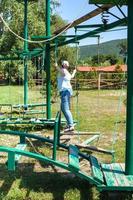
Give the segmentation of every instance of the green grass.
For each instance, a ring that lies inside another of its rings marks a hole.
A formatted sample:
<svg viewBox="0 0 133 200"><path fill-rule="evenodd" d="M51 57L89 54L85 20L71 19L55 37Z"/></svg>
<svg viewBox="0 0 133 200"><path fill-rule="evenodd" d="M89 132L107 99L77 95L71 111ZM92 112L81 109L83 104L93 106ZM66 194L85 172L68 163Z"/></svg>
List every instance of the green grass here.
<svg viewBox="0 0 133 200"><path fill-rule="evenodd" d="M97 200L102 199L99 192L86 181L76 177L72 174L53 166L27 158L22 159L22 163L18 165L16 172L12 173L8 172L5 165L5 161L6 159L4 154L2 154L0 168L0 199L3 200L63 200ZM120 90L101 90L99 93L97 90L91 91L79 91L78 102L76 97L72 98L71 106L74 118L78 120L77 129L81 131L96 132L100 132L101 136L98 143L93 143L102 148L112 149L113 136L116 140L114 147L116 154L116 162L124 162L125 142L125 107L122 101L126 98L124 91L120 99ZM0 99L0 103L9 103L16 104L23 103L23 87L12 86L8 87L2 86L0 89L1 94ZM39 91L39 90L35 88L29 91L29 103L37 103L45 101ZM42 154L47 156L51 155L51 147L50 149L42 143L34 142L35 150ZM2 135L0 144L3 145L13 146L17 142L17 138L8 137ZM110 162L112 157L100 154L96 154L100 162ZM52 112L54 117L59 109L60 99L58 98L56 103L52 104ZM41 127L32 127L31 131L33 132L38 130L39 134L51 133L44 128L41 131ZM67 154L63 151L58 151L58 159L67 157ZM79 143L88 138L87 136L77 136L77 140ZM12 126L7 128L28 130L28 127ZM121 103L120 109L118 112L118 108Z"/></svg>

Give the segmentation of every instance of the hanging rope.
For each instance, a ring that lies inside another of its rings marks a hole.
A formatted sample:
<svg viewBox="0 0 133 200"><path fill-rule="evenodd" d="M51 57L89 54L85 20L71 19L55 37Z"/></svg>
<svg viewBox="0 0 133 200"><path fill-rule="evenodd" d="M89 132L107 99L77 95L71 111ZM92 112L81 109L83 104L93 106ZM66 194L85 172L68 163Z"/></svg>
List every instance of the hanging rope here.
<svg viewBox="0 0 133 200"><path fill-rule="evenodd" d="M118 134L118 123L120 120L120 114L122 103L122 96L124 89L124 85L123 83L120 91L120 93L117 107L116 116L114 130L112 136L112 151L114 151L114 148L117 140ZM123 76L121 81L124 82L126 77L126 74L124 70ZM125 67L127 64L127 55L125 61ZM113 162L115 162L115 157L113 157Z"/></svg>
<svg viewBox="0 0 133 200"><path fill-rule="evenodd" d="M55 63L58 63L58 39L56 39L55 42L54 55ZM55 97L58 97L58 92L56 90ZM56 88L57 88L57 87L56 86Z"/></svg>
<svg viewBox="0 0 133 200"><path fill-rule="evenodd" d="M1 13L0 16L0 17L3 23L11 33L17 37L18 39L31 43L46 43L46 42L54 40L56 38L61 35L65 32L68 30L66 29L70 29L69 28L74 22L74 21L69 24L68 25L65 29L62 30L64 31L62 31L58 34L48 39L37 41L26 39L25 39L14 32L8 25L4 19L3 18Z"/></svg>
<svg viewBox="0 0 133 200"><path fill-rule="evenodd" d="M36 67L39 68L37 69L37 73L41 72L41 71L45 70L45 49L43 49L42 55L38 57L37 56L38 60Z"/></svg>
<svg viewBox="0 0 133 200"><path fill-rule="evenodd" d="M80 141L79 126L79 101L78 94L79 96L78 86L79 88L78 84L77 75L75 75L75 83L76 97L76 111L77 121L77 125L78 139L78 144ZM76 48L75 46L76 50L76 55L75 68L77 71L77 67L79 58L79 42L77 40L77 28L75 28L75 40Z"/></svg>
<svg viewBox="0 0 133 200"><path fill-rule="evenodd" d="M81 14L84 10L86 7L86 2L85 2L79 7L80 9L76 14L73 20L65 27L64 28L62 31L55 35L50 38L38 41L27 39L24 38L15 33L9 26L6 22L3 17L3 16L2 12L0 15L0 19L1 19L3 23L9 31L19 39L25 41L29 42L30 43L44 43L49 42L55 39L59 36L63 34L65 32L70 28L77 18L77 17L81 15ZM38 7L39 7L41 3L40 0L38 2ZM58 25L59 27L59 24Z"/></svg>

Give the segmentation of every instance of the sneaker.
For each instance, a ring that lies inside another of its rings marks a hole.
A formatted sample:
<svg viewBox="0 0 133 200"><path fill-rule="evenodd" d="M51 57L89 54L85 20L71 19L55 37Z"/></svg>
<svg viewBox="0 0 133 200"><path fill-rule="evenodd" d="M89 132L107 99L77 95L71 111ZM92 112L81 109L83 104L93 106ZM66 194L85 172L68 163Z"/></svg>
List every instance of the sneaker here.
<svg viewBox="0 0 133 200"><path fill-rule="evenodd" d="M63 131L65 132L74 131L74 126L70 126L68 127Z"/></svg>

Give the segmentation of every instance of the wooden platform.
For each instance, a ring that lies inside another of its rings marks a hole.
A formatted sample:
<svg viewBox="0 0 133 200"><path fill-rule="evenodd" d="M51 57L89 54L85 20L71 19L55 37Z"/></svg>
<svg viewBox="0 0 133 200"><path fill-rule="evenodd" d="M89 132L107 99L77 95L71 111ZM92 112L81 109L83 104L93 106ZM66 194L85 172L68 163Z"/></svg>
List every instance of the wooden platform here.
<svg viewBox="0 0 133 200"><path fill-rule="evenodd" d="M101 164L101 171L102 171L105 182L105 186L102 186L102 185L98 187L100 191L101 190L122 191L133 191L133 176L129 176L125 175L125 164L123 163L114 163L110 164Z"/></svg>

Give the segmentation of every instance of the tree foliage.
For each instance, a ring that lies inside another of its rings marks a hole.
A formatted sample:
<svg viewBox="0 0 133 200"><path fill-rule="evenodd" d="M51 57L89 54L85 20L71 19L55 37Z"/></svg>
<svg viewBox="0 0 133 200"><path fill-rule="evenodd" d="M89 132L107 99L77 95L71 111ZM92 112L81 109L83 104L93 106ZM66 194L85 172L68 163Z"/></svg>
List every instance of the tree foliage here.
<svg viewBox="0 0 133 200"><path fill-rule="evenodd" d="M92 60L92 64L93 66L100 65L104 65L105 62L109 64L107 65L115 65L118 61L118 57L117 56L112 54L113 55L106 55L100 54L99 56L95 55L97 56L93 56L91 62Z"/></svg>
<svg viewBox="0 0 133 200"><path fill-rule="evenodd" d="M24 2L19 0L3 0L0 9L2 14L5 21L13 32L14 32L19 36L23 38L24 38ZM38 1L28 1L28 39L32 40L32 36L35 36L46 35L45 18L46 13L45 12L45 1L41 0L36 0ZM12 34L6 26L1 22L0 25L0 32L1 36L0 41L0 55L3 56L10 56L12 57L19 54L24 51L23 50L24 46L24 41L19 39L13 34ZM7 71L6 72L5 78L9 79L9 70L8 68L12 69L12 73L10 75L12 82L18 82L18 79L22 78L23 78L23 72L19 73L19 78L17 77L16 73L18 70L18 65L21 66L20 62L12 62L8 61L10 62L0 62L0 71L3 72ZM65 25L66 22L57 14L53 11L59 5L58 1L54 0L51 0L51 33L53 34L54 31L59 28ZM68 59L73 65L73 54L74 50L69 47L61 47L58 51L58 60L60 64L61 59ZM29 77L34 77L35 67L33 60L29 61L28 60ZM35 48L44 48L46 44L42 44L28 43L28 47L29 51L31 51ZM52 52L51 50L51 67L55 61L54 54L53 50ZM55 78L55 73L52 73L52 80L56 79ZM23 71L23 67L19 67L22 69Z"/></svg>

